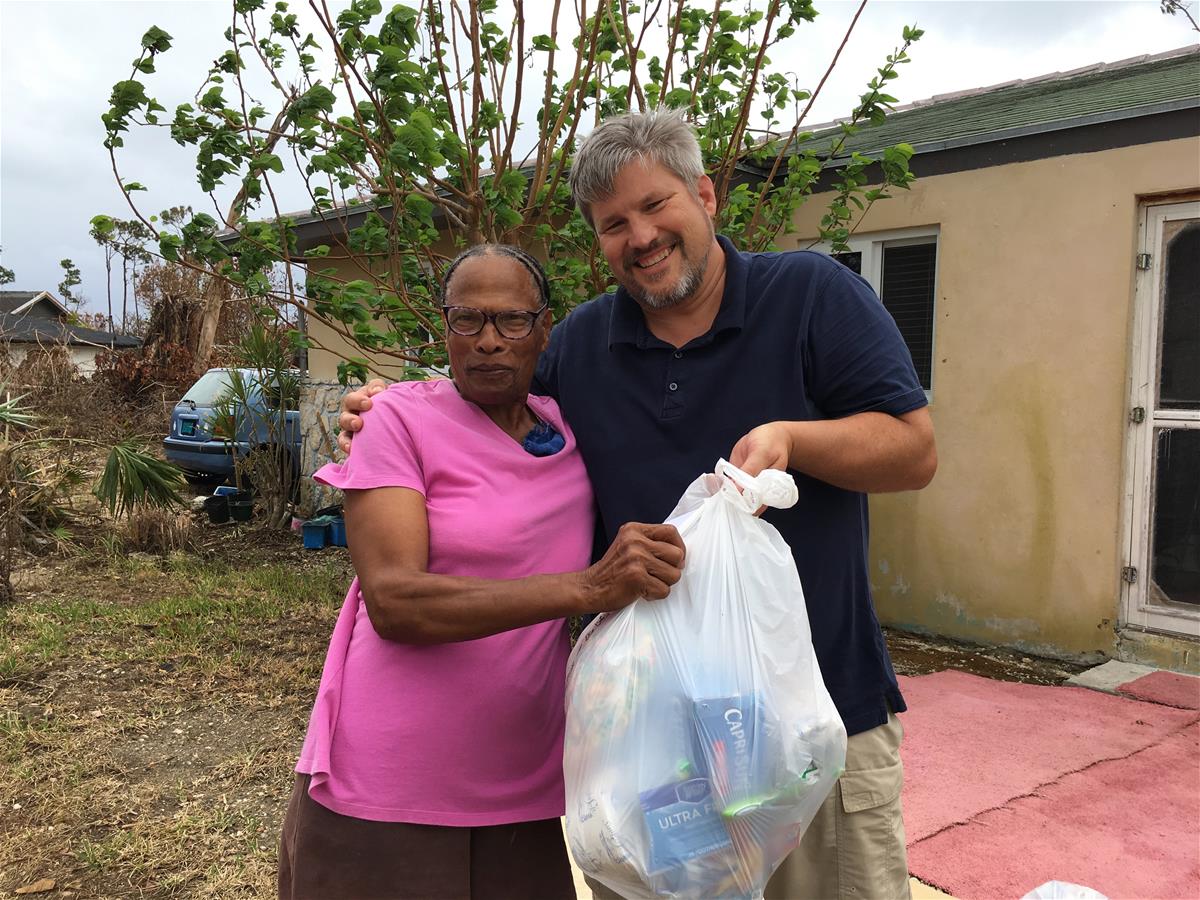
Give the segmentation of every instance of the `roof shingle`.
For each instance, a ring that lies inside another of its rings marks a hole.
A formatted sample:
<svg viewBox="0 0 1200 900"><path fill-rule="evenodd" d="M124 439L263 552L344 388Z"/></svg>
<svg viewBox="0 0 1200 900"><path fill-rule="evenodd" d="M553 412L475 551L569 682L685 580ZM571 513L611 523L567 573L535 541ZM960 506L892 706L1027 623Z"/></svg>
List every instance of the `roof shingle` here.
<svg viewBox="0 0 1200 900"><path fill-rule="evenodd" d="M133 336L118 334L65 324L56 320L41 317L0 313L0 340L18 343L64 343L77 346L94 346L100 348L128 348L140 346L142 340Z"/></svg>
<svg viewBox="0 0 1200 900"><path fill-rule="evenodd" d="M848 138L838 157L847 156L852 152L873 153L904 140L919 152L999 139L1008 135L1060 129L1171 110L1200 107L1200 44L1177 51L1113 64L1101 64L1074 71L936 97L897 109L880 126L867 128ZM820 128L807 144L831 146L840 130Z"/></svg>

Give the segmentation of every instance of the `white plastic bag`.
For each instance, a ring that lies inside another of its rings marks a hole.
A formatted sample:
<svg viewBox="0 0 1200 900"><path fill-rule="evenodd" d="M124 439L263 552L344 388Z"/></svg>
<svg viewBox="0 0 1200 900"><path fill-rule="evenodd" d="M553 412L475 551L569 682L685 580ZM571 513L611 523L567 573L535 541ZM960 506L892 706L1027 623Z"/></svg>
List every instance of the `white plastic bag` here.
<svg viewBox="0 0 1200 900"><path fill-rule="evenodd" d="M801 586L791 551L776 529L753 514L762 505L789 507L797 501L795 482L784 472L769 470L753 478L720 459L715 473L699 477L688 489L667 521L677 527L687 548L682 578L664 601L639 600L619 612L596 619L582 635L568 663L565 758L567 840L577 866L626 898L760 898L770 874L794 847L845 766L846 732L821 678L813 648Z"/></svg>
<svg viewBox="0 0 1200 900"><path fill-rule="evenodd" d="M1050 881L1039 886L1025 895L1021 900L1107 900L1106 896L1090 888L1075 884L1057 881Z"/></svg>

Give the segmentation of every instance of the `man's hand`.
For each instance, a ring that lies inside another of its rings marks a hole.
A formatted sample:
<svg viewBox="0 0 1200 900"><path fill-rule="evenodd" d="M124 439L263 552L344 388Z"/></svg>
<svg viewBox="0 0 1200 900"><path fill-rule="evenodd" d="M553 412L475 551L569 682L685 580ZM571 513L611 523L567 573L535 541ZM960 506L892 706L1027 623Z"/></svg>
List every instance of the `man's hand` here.
<svg viewBox="0 0 1200 900"><path fill-rule="evenodd" d="M343 397L338 421L339 429L337 440L339 449L345 454L350 454L353 434L362 428L363 422L358 413L364 412L370 409L372 404L371 397L387 389L387 383L377 378L366 383L363 387L349 393Z"/></svg>
<svg viewBox="0 0 1200 900"><path fill-rule="evenodd" d="M730 455L730 463L751 476L756 476L766 469L787 470L792 452L792 444L790 432L783 422L771 422L754 428L740 439L733 448Z"/></svg>
<svg viewBox="0 0 1200 900"><path fill-rule="evenodd" d="M603 558L580 574L590 613L621 609L640 597L648 599L661 599L667 596L671 586L680 580L685 551L683 540L673 525L624 524Z"/></svg>

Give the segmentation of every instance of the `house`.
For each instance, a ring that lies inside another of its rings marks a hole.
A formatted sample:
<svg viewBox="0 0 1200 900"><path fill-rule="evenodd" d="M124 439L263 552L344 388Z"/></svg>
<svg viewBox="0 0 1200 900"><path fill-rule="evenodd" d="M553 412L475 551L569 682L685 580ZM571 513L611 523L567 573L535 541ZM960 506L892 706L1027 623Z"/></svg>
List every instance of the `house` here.
<svg viewBox="0 0 1200 900"><path fill-rule="evenodd" d="M7 352L12 363L19 364L32 349L56 345L65 346L72 361L81 374L88 375L94 371L97 353L113 349L125 349L140 346L140 338L101 331L71 324L69 310L48 291L0 291L0 343Z"/></svg>
<svg viewBox="0 0 1200 900"><path fill-rule="evenodd" d="M871 572L879 617L886 625L1083 661L1111 657L1200 672L1200 216L1200 46L1180 50L933 98L899 110L880 126L855 134L842 151L872 151L904 140L914 146L915 185L868 209L840 260L872 283L901 327L929 397L941 459L937 478L924 492L872 496ZM784 247L812 247L831 194L819 193L798 210ZM318 380L332 380L340 341L315 321L308 369ZM333 222L318 217L297 224L302 241L327 242ZM339 211L350 228L364 210Z"/></svg>
<svg viewBox="0 0 1200 900"><path fill-rule="evenodd" d="M980 643L1006 645L1055 656L1108 656L1200 672L1200 46L936 98L895 112L880 128L858 134L844 149L866 151L904 140L915 146L913 187L868 210L841 259L874 284L903 330L927 392L939 442L940 467L934 482L921 493L872 496L872 579L880 618L886 623ZM815 195L796 215L796 246L809 246L831 195Z"/></svg>

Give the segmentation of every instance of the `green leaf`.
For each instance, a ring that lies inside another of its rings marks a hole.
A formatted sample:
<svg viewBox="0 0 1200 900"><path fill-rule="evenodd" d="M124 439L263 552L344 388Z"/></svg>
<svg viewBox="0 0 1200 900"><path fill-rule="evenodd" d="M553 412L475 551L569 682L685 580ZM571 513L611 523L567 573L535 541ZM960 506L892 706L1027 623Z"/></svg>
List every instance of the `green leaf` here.
<svg viewBox="0 0 1200 900"><path fill-rule="evenodd" d="M198 103L202 109L216 110L222 109L225 105L224 100L222 95L223 91L222 87L218 85L210 88L201 98Z"/></svg>
<svg viewBox="0 0 1200 900"><path fill-rule="evenodd" d="M149 50L153 53L164 52L170 48L172 39L171 35L156 26L152 26L142 37L141 42L142 47Z"/></svg>
<svg viewBox="0 0 1200 900"><path fill-rule="evenodd" d="M163 508L181 507L185 504L179 493L183 485L183 474L177 467L140 451L134 441L127 441L116 445L111 450L102 475L93 492L112 515L122 516L140 506Z"/></svg>
<svg viewBox="0 0 1200 900"><path fill-rule="evenodd" d="M183 245L182 237L168 232L162 232L159 236L159 244L160 254L166 259L172 261L179 261L179 251Z"/></svg>
<svg viewBox="0 0 1200 900"><path fill-rule="evenodd" d="M112 234L115 230L116 226L115 220L111 217L106 215L96 215L90 221L92 233L100 238L105 238Z"/></svg>
<svg viewBox="0 0 1200 900"><path fill-rule="evenodd" d="M276 155L272 153L264 153L253 158L250 163L250 168L252 171L261 170L269 170L281 174L284 170L284 166L282 160Z"/></svg>

